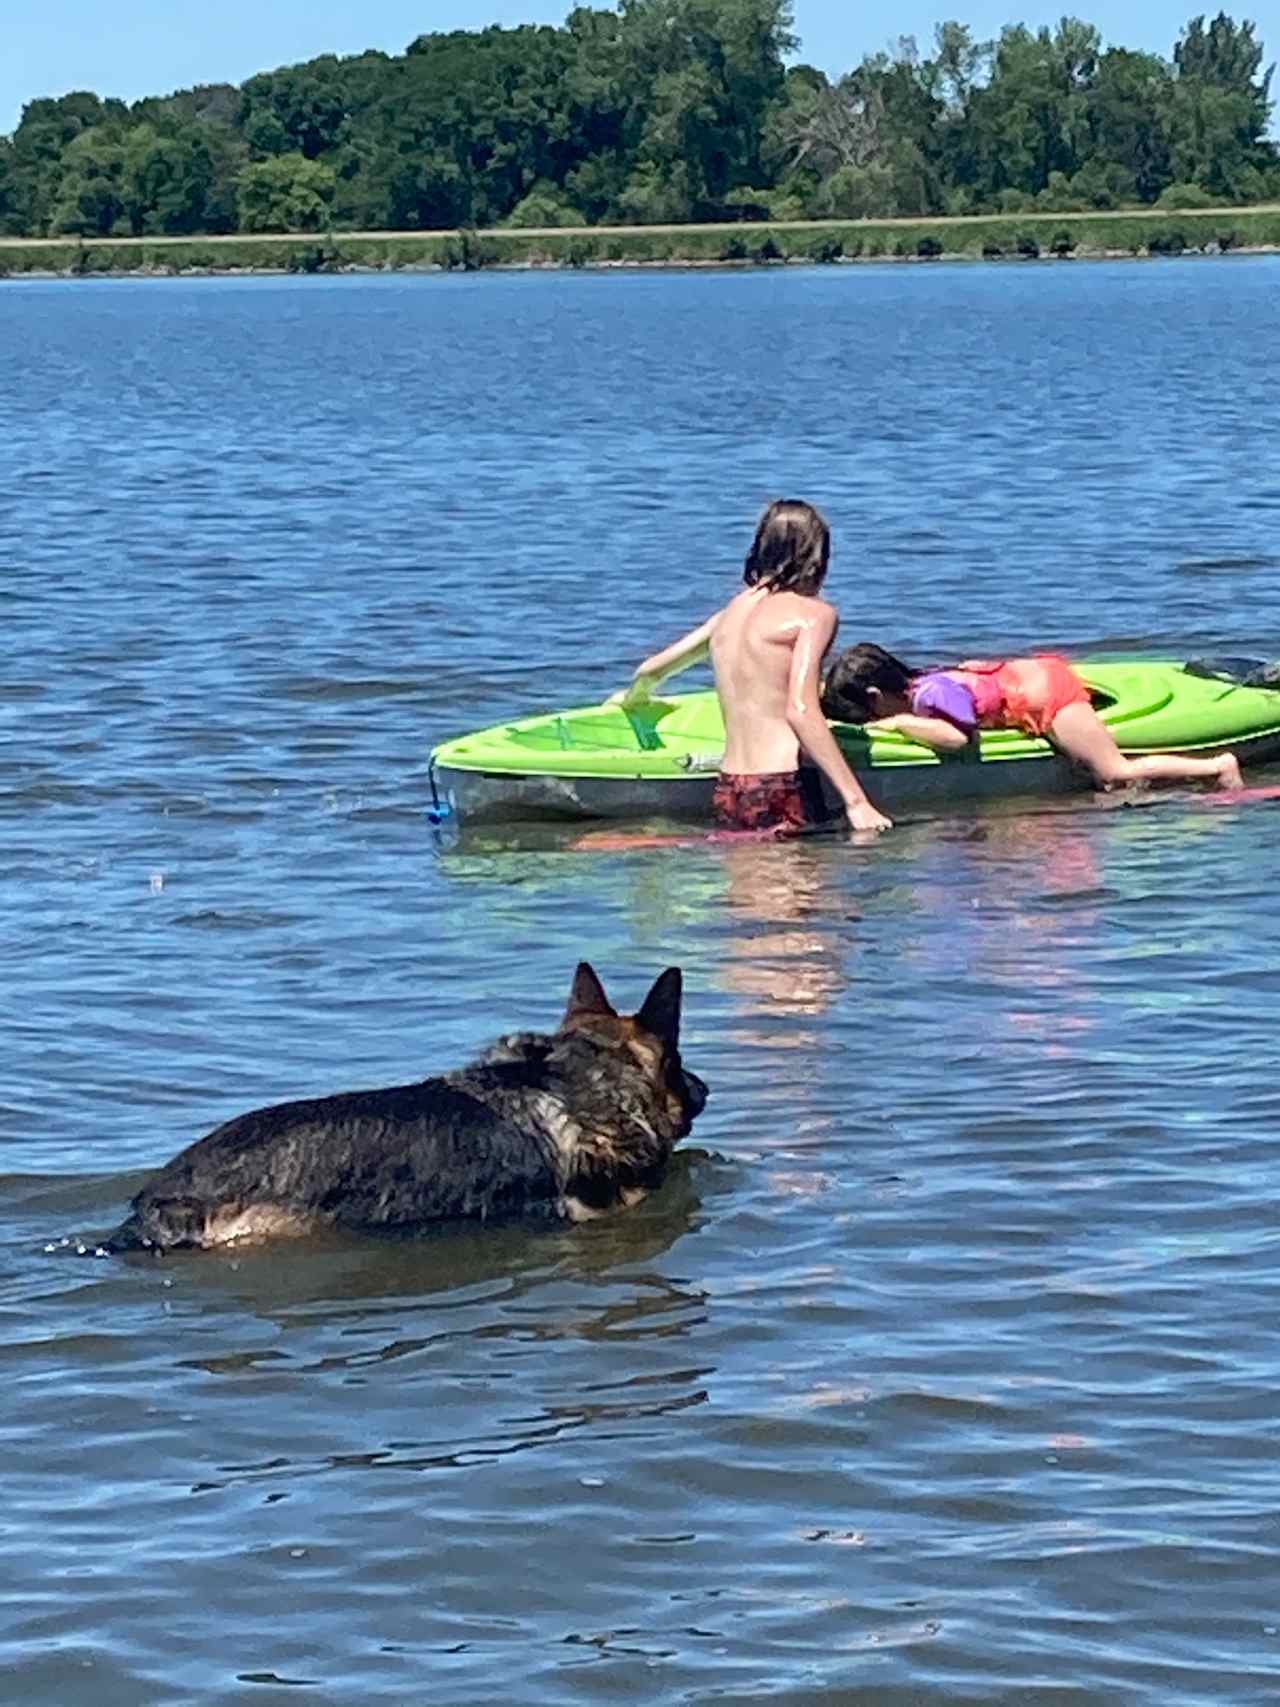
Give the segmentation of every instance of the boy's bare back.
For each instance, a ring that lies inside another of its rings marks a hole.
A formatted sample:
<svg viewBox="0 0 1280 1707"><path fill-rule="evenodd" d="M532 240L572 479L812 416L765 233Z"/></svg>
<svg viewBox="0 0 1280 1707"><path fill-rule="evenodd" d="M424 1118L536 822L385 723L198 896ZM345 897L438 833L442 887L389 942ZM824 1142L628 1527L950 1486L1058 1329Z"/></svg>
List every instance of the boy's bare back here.
<svg viewBox="0 0 1280 1707"><path fill-rule="evenodd" d="M724 772L745 775L794 771L800 762L799 740L788 718L789 703L798 672L797 645L805 654L817 644L819 661L835 625L835 612L825 600L789 592L773 593L759 587L741 592L713 618L710 653L725 726Z"/></svg>

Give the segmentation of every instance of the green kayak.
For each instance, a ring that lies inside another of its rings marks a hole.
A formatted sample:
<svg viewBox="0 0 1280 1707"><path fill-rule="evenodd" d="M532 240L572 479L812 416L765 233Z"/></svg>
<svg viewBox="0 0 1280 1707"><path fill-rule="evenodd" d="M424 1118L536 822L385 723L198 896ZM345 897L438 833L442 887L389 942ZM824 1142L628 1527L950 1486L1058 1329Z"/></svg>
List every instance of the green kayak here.
<svg viewBox="0 0 1280 1707"><path fill-rule="evenodd" d="M716 694L709 690L654 700L638 709L599 705L537 715L456 738L435 748L429 761L435 817L464 820L664 818L707 821L724 736ZM1085 662L1073 665L1088 683L1100 715L1126 752L1233 751L1246 765L1280 753L1280 691L1194 674L1173 661ZM873 801L892 816L911 808L945 808L958 801L1060 793L1089 787L1089 778L1045 741L1014 730L986 732L963 753L941 757L894 731L868 733L856 725L832 724L841 748Z"/></svg>

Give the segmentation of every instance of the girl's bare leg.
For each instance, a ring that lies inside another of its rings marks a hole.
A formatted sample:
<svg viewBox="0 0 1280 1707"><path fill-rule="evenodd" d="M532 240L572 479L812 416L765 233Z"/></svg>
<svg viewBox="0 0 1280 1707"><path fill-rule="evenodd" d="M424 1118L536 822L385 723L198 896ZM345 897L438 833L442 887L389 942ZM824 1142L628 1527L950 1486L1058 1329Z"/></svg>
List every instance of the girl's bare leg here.
<svg viewBox="0 0 1280 1707"><path fill-rule="evenodd" d="M1052 723L1052 739L1068 756L1087 766L1104 787L1136 781L1216 780L1222 788L1237 789L1243 786L1238 760L1229 753L1207 758L1162 754L1132 756L1121 753L1113 737L1091 706L1081 703L1063 708Z"/></svg>

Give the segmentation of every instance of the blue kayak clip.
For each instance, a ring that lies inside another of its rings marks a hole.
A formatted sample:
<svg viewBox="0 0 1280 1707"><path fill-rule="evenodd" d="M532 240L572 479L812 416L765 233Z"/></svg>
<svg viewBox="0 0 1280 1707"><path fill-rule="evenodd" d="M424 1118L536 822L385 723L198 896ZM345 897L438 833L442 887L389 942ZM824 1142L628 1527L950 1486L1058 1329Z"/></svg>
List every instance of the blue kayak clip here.
<svg viewBox="0 0 1280 1707"><path fill-rule="evenodd" d="M453 803L446 797L442 798L437 786L435 771L434 758L428 764L428 778L431 790L432 804L424 811L428 822L438 825L446 821L453 813Z"/></svg>

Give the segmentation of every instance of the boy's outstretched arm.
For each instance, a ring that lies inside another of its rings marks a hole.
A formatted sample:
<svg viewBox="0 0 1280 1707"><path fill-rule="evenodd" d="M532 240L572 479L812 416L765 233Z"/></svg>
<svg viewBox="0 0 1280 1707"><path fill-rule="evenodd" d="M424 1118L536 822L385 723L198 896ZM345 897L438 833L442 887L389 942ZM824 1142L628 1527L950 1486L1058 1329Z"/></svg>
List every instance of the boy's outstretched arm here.
<svg viewBox="0 0 1280 1707"><path fill-rule="evenodd" d="M792 651L787 704L787 721L805 752L822 769L842 799L851 829L879 831L891 827L892 821L872 805L841 752L820 707L820 667L834 637L838 620L833 608L818 602L814 614L800 620Z"/></svg>
<svg viewBox="0 0 1280 1707"><path fill-rule="evenodd" d="M711 639L721 613L717 611L711 618L666 647L643 660L637 668L628 687L609 696L607 704L617 703L626 706L642 704L650 698L653 691L665 679L692 666L707 656Z"/></svg>

